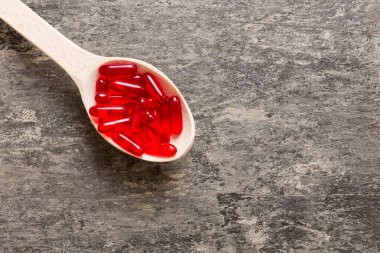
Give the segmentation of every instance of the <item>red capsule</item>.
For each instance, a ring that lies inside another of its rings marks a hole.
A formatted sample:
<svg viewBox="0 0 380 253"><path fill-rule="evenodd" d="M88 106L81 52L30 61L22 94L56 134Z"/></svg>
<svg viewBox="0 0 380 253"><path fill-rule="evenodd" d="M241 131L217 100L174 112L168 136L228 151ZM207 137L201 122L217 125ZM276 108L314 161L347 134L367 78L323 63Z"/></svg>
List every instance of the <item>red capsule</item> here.
<svg viewBox="0 0 380 253"><path fill-rule="evenodd" d="M148 92L152 97L152 98L156 100L160 103L164 103L167 99L167 98L159 83L157 82L153 76L149 74L145 74L145 82L146 88Z"/></svg>
<svg viewBox="0 0 380 253"><path fill-rule="evenodd" d="M172 129L172 133L177 135L181 133L183 128L182 115L182 113L181 102L177 96L172 96L169 101L170 105L170 112Z"/></svg>
<svg viewBox="0 0 380 253"><path fill-rule="evenodd" d="M114 141L120 146L127 151L137 156L141 156L144 152L143 148L134 141L128 133L124 132L116 132L114 136Z"/></svg>
<svg viewBox="0 0 380 253"><path fill-rule="evenodd" d="M145 148L145 153L152 155L166 157L170 157L176 154L177 150L175 146L171 144L167 143L160 144L154 143L153 142L150 146Z"/></svg>
<svg viewBox="0 0 380 253"><path fill-rule="evenodd" d="M96 105L92 107L91 107L89 111L90 115L94 116L95 117L106 117L116 115L126 115L127 113L127 109L125 106L115 105Z"/></svg>
<svg viewBox="0 0 380 253"><path fill-rule="evenodd" d="M170 108L170 104L168 103L164 103L166 104L162 104L159 109L160 115L160 122L161 126L164 130L164 132L169 133L172 131L171 120Z"/></svg>
<svg viewBox="0 0 380 253"><path fill-rule="evenodd" d="M97 103L102 104L108 104L127 105L131 105L135 104L137 100L123 95L110 94L104 93L100 93L96 95L95 100Z"/></svg>
<svg viewBox="0 0 380 253"><path fill-rule="evenodd" d="M117 81L130 82L136 84L143 84L144 82L143 77L140 75L134 75L136 76L128 77L112 77L112 76L107 78L107 80L108 82Z"/></svg>
<svg viewBox="0 0 380 253"><path fill-rule="evenodd" d="M104 104L108 103L107 94L105 93L98 93L95 97L95 101L100 104Z"/></svg>
<svg viewBox="0 0 380 253"><path fill-rule="evenodd" d="M119 92L122 92L129 96L140 96L144 93L144 89L140 84L134 83L130 81L125 80L123 81L114 81L110 82L109 86L111 90Z"/></svg>
<svg viewBox="0 0 380 253"><path fill-rule="evenodd" d="M99 73L108 77L113 76L126 76L131 77L136 75L137 71L137 65L133 63L124 61L120 61L116 62L112 62L104 64L99 68Z"/></svg>
<svg viewBox="0 0 380 253"><path fill-rule="evenodd" d="M141 115L145 106L146 102L146 100L145 98L141 98L137 103L134 110L132 118L131 129L132 132L141 132L142 115Z"/></svg>
<svg viewBox="0 0 380 253"><path fill-rule="evenodd" d="M104 133L111 130L114 131L119 129L130 125L130 121L131 121L129 117L125 117L127 118L111 119L100 119L98 127L98 131L102 133Z"/></svg>
<svg viewBox="0 0 380 253"><path fill-rule="evenodd" d="M108 90L107 84L107 80L106 77L102 76L100 77L99 77L96 83L96 93L105 92Z"/></svg>

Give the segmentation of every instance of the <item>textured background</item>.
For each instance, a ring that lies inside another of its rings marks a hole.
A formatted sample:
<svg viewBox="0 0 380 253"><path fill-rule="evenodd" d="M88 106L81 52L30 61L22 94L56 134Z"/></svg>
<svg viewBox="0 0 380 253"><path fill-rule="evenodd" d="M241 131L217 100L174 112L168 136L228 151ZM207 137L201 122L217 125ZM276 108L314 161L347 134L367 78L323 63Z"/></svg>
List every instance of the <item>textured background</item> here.
<svg viewBox="0 0 380 253"><path fill-rule="evenodd" d="M104 142L91 126L74 83L58 66L0 21L0 252L288 252L379 252L380 206L380 0L346 0L334 1L218 0L189 1L181 0L143 1L121 0L23 0L34 10L64 34L87 50L107 56L129 56L150 62L164 71L177 83L193 111L197 126L196 140L190 153L180 161L168 164L152 164L127 157Z"/></svg>

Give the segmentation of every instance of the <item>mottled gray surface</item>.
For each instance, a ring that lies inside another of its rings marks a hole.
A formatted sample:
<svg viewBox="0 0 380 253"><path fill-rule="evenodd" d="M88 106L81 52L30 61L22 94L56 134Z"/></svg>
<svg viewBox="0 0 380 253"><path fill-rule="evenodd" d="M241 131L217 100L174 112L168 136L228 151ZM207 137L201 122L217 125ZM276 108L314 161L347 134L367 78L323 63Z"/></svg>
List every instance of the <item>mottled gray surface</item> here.
<svg viewBox="0 0 380 253"><path fill-rule="evenodd" d="M106 0L24 0L28 5L63 33L87 50L109 56L129 56L150 62L162 69L176 82L192 108L197 126L196 140L190 153L182 161L166 164L154 164L140 161L126 156L103 141L90 124L75 86L62 69L0 21L0 252L290 252L379 252L380 210L380 0L300 1L251 0L225 1L208 0L200 1L170 0L158 1Z"/></svg>

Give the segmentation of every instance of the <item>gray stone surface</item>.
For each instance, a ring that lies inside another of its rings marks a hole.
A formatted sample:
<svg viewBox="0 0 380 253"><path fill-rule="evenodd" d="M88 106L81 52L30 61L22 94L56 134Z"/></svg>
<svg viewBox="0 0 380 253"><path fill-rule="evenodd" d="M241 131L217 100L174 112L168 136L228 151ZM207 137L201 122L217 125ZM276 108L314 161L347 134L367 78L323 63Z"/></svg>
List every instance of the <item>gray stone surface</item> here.
<svg viewBox="0 0 380 253"><path fill-rule="evenodd" d="M147 163L126 156L103 141L90 124L75 86L62 69L0 21L0 252L360 252L379 253L380 210L380 31L380 0L317 1L313 0L226 1L132 0L24 0L28 5L64 34L87 50L109 56L129 56L150 62L163 70L178 84L193 111L197 125L196 139L193 148L186 158L174 163L160 164Z"/></svg>

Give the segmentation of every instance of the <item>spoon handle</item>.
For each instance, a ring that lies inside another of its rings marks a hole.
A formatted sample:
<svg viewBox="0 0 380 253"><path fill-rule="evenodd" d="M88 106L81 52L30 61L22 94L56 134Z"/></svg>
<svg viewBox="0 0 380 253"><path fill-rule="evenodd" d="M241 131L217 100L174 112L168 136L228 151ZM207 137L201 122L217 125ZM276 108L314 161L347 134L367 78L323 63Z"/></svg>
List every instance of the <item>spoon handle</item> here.
<svg viewBox="0 0 380 253"><path fill-rule="evenodd" d="M7 23L23 36L43 51L66 71L74 80L78 85L79 81L84 80L98 65L102 58L93 54L81 48L63 35L27 6L19 0L0 0L0 18Z"/></svg>

